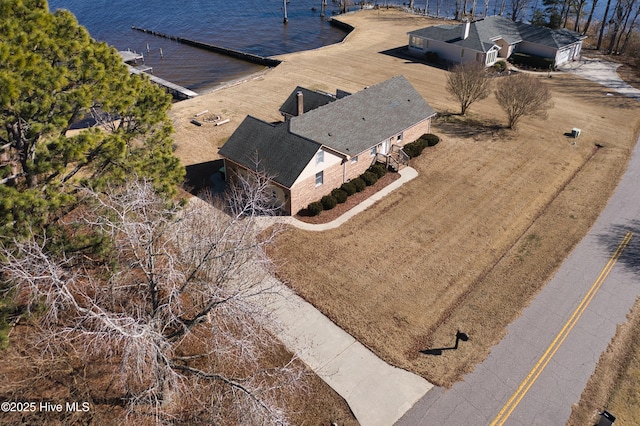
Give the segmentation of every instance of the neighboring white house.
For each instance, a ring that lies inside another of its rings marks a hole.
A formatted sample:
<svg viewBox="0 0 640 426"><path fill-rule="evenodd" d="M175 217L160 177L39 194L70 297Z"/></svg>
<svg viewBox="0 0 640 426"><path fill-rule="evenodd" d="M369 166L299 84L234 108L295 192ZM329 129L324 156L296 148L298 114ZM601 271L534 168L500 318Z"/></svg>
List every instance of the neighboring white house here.
<svg viewBox="0 0 640 426"><path fill-rule="evenodd" d="M490 66L499 60L508 58L514 51L553 59L556 66L572 60L579 59L583 41L586 37L576 32L564 29L553 29L515 22L500 16L490 16L480 20L455 25L449 24L427 27L407 33L409 37L409 51L415 54L427 54L431 52L437 54L439 59L452 63L464 63L474 61Z"/></svg>

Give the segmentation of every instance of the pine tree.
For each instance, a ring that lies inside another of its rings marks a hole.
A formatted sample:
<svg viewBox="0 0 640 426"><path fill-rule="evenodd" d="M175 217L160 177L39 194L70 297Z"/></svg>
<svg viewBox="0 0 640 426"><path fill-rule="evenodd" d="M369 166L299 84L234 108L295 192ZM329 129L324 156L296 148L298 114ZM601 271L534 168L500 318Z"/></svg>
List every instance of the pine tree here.
<svg viewBox="0 0 640 426"><path fill-rule="evenodd" d="M74 206L74 189L79 181L97 189L108 182L121 182L133 176L152 179L157 189L171 193L184 176L184 169L173 155L170 135L172 129L167 113L171 100L169 95L142 76L130 75L115 49L93 40L70 12L62 10L50 14L46 0L8 0L0 2L0 130L0 231L4 236L47 225L53 216ZM82 130L70 131L81 119L94 120L95 125Z"/></svg>

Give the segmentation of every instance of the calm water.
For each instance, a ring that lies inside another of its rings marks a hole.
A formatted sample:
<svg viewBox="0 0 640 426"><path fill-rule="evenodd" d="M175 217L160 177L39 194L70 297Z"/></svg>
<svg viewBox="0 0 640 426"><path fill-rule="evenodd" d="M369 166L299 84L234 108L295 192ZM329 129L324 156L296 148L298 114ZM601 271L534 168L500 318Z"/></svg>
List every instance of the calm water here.
<svg viewBox="0 0 640 426"><path fill-rule="evenodd" d="M205 91L223 83L262 69L261 67L136 31L130 28L135 26L265 56L275 55L316 48L341 41L347 33L330 25L327 20L320 17L320 12L311 10L315 6L320 7L320 0L290 0L287 5L288 25L283 25L283 0L240 0L232 1L210 0L184 0L180 1L158 0L49 0L50 10L68 9L75 14L79 22L86 27L95 39L106 42L120 50L130 49L145 54L145 64L152 66L156 75L196 91ZM337 5L328 0L327 17L337 10ZM160 48L164 57L160 58Z"/></svg>
<svg viewBox="0 0 640 426"><path fill-rule="evenodd" d="M153 67L154 74L198 92L203 92L240 77L259 71L262 67L132 30L134 26L265 56L269 56L316 48L341 41L346 35L345 31L332 26L320 14L321 0L290 0L287 4L288 25L283 24L283 0L180 0L48 0L51 11L62 8L71 10L95 39L106 42L120 50L130 49L145 54L145 64ZM442 17L452 17L456 0L415 0L415 7L423 9L427 6L431 15L437 13ZM505 15L509 16L511 0L475 0L478 16L482 16L486 5L488 14L496 14L505 2ZM373 0L379 6L408 4L409 0ZM338 9L337 0L327 0L327 17L337 14ZM540 6L542 0L530 0L530 9ZM467 0L468 10L474 5L474 0ZM160 48L164 56L160 58Z"/></svg>

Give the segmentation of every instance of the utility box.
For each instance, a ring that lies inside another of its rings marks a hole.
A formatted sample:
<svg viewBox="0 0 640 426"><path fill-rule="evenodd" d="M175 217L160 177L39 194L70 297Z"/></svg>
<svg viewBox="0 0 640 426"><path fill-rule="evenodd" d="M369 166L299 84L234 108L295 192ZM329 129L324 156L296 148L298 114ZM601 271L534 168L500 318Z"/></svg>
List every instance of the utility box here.
<svg viewBox="0 0 640 426"><path fill-rule="evenodd" d="M605 409L604 411L599 413L601 417L597 426L612 426L616 419L616 417L607 411Z"/></svg>
<svg viewBox="0 0 640 426"><path fill-rule="evenodd" d="M574 138L576 138L580 135L581 129L577 128L573 128L571 133L573 137Z"/></svg>

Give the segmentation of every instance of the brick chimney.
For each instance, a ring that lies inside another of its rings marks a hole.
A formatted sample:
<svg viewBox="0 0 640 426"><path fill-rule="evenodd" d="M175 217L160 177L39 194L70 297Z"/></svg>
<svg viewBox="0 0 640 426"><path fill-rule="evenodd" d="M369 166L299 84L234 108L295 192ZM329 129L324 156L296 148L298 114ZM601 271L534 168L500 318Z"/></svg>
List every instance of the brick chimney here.
<svg viewBox="0 0 640 426"><path fill-rule="evenodd" d="M304 106L303 95L302 91L298 91L296 94L297 104L297 116L301 116L304 112Z"/></svg>
<svg viewBox="0 0 640 426"><path fill-rule="evenodd" d="M461 37L463 40L468 38L470 29L470 23L469 21L465 21L462 26L462 33Z"/></svg>

